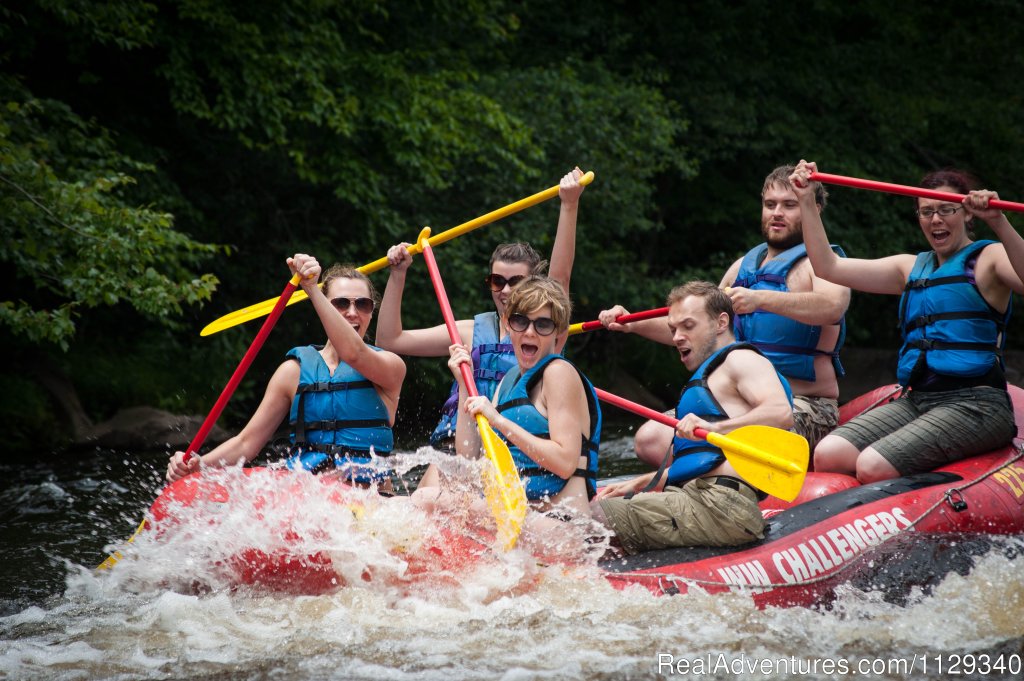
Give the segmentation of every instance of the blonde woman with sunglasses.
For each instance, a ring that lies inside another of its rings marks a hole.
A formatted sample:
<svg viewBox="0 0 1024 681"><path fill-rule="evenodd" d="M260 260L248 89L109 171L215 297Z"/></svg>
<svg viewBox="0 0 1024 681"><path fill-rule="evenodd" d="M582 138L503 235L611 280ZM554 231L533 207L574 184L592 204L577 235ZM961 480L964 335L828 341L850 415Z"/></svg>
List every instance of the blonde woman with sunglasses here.
<svg viewBox="0 0 1024 681"><path fill-rule="evenodd" d="M571 307L569 298L559 283L547 277L530 276L519 284L509 297L503 320L508 329L517 364L500 382L493 398L469 396L459 368L460 364L473 361L468 345L451 345L449 366L459 386L458 414L474 418L459 418L455 440L457 454L469 457L479 456L481 444L475 421L476 414L482 414L506 442L524 483L528 500L544 512L558 506L551 517L558 520L590 515L589 500L596 493L596 480L602 417L596 394L588 379L571 363L560 356L559 351L567 339Z"/></svg>
<svg viewBox="0 0 1024 681"><path fill-rule="evenodd" d="M301 276L301 285L313 304L328 337L324 346L301 346L292 349L270 379L262 401L244 429L202 457L190 456L186 462L183 451L174 453L168 465L167 478L170 483L205 466L225 466L253 460L287 416L289 423L289 467L306 469L316 473L329 471L350 482L362 485L379 484L383 490L391 485L387 475L367 465L372 455L389 456L393 446L392 428L406 371L405 362L397 355L364 342L377 302L377 294L368 278L353 267L335 265L323 273L323 290L317 285L322 270L315 258L300 253L287 260L290 271Z"/></svg>
<svg viewBox="0 0 1024 681"><path fill-rule="evenodd" d="M501 379L515 364L507 327L503 321L508 300L515 286L529 275L544 274L548 269L548 262L527 243L500 244L491 256L488 275L485 279L495 309L457 322L460 336L471 350L476 384L480 394L490 397ZM381 347L402 355L424 357L447 357L450 340L444 324L422 329L404 329L401 318L401 306L407 272L413 261L408 243L400 243L389 249L390 274L381 305L377 328L376 342ZM555 239L551 253L550 276L568 292L574 259L578 203L585 186L578 183L584 174L578 167L561 178L559 190L561 204ZM451 392L442 410L441 418L430 438L431 446L452 452L456 425L457 386L453 384ZM436 483L435 473L432 467L423 477L426 484Z"/></svg>

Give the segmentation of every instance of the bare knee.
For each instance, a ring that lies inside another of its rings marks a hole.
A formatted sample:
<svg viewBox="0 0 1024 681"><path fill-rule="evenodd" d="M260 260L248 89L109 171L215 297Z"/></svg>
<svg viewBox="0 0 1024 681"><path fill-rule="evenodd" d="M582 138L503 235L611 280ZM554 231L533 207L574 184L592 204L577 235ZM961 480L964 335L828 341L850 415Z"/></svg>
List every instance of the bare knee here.
<svg viewBox="0 0 1024 681"><path fill-rule="evenodd" d="M862 452L856 463L856 477L861 484L865 484L900 477L900 472L884 457L876 450L870 447Z"/></svg>
<svg viewBox="0 0 1024 681"><path fill-rule="evenodd" d="M653 421L647 421L638 429L634 439L634 446L638 459L653 467L657 467L661 465L672 442L674 431L666 425Z"/></svg>
<svg viewBox="0 0 1024 681"><path fill-rule="evenodd" d="M860 453L852 443L840 437L833 435L828 435L817 444L814 451L814 470L820 472L834 472L853 475L857 468L857 463Z"/></svg>

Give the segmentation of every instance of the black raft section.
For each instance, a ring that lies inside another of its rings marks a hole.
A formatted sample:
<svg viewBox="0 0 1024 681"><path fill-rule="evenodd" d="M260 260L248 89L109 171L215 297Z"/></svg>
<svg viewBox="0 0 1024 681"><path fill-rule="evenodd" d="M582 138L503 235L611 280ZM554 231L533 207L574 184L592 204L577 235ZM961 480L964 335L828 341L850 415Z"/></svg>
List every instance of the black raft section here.
<svg viewBox="0 0 1024 681"><path fill-rule="evenodd" d="M746 550L773 542L783 537L834 517L838 514L853 508L884 499L895 497L929 487L954 483L964 480L961 476L946 472L927 472L855 487L806 502L777 514L767 521L764 539L737 546L719 547L683 547L648 551L636 555L604 560L598 566L609 573L629 572L694 562Z"/></svg>

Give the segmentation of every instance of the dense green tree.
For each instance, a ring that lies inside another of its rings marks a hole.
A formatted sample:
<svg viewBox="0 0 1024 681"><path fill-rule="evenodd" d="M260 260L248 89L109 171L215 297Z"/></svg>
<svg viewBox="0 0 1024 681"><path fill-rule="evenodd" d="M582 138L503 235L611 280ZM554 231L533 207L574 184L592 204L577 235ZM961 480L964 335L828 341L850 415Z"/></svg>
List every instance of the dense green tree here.
<svg viewBox="0 0 1024 681"><path fill-rule="evenodd" d="M35 343L34 348L71 376L94 419L134 401L201 411L209 406L256 328L250 324L200 341L194 331L221 314L276 294L286 277L283 258L296 251L358 264L377 259L392 242L412 240L424 224L442 230L551 185L574 164L597 172L597 181L583 196L573 294L580 320L617 301L637 309L659 305L669 285L697 275L715 280L729 263L758 240L759 192L763 176L776 165L812 157L824 171L910 184L935 166L956 165L973 171L1008 199L1024 196L1018 167L1022 6L1005 0L975 2L968 21L962 4L896 5L875 0L854 4L824 0L796 5L756 2L704 3L597 1L585 5L499 0L426 0L422 2L295 0L276 2L13 0L0 9L0 81L3 91L0 185L6 290L18 291L3 307L1 333L22 350L29 340L63 338L69 349ZM458 315L470 315L490 304L482 283L488 254L500 241L525 240L549 250L558 211L553 201L441 247L437 253ZM907 199L837 188L825 216L832 238L858 257L918 250L922 242ZM620 334L590 334L570 341L569 352L602 383L630 374L668 401L679 385L678 363L669 352ZM321 336L307 306L290 308L234 400L227 420L244 417L285 347ZM895 301L855 295L849 342L895 347ZM425 427L448 379L442 362L414 360L402 413ZM421 326L440 321L425 273L418 264L407 291L406 324ZM49 404L16 375L18 399L2 406L32 414L20 423L53 423Z"/></svg>

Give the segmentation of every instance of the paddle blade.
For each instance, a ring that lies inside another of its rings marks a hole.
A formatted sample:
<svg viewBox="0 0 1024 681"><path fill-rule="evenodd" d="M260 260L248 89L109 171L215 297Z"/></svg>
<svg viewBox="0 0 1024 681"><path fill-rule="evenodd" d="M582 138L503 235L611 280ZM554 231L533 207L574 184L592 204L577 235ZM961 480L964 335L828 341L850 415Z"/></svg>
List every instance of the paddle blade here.
<svg viewBox="0 0 1024 681"><path fill-rule="evenodd" d="M799 494L805 478L809 460L809 446L807 440L798 434L777 428L759 425L741 427L726 435L708 433L706 439L723 450L728 461L742 478L761 490L786 501L792 501Z"/></svg>
<svg viewBox="0 0 1024 681"><path fill-rule="evenodd" d="M116 551L106 558L96 569L99 570L105 570L111 568L124 557L120 551ZM146 521L143 520L130 538L127 543L132 543L139 536L146 526Z"/></svg>
<svg viewBox="0 0 1024 681"><path fill-rule="evenodd" d="M502 550L509 550L514 547L522 528L527 510L527 501L525 491L508 446L493 430L486 419L481 415L477 415L477 422L483 449L491 465L487 466L484 473L485 496L490 510L497 523L497 538Z"/></svg>
<svg viewBox="0 0 1024 681"><path fill-rule="evenodd" d="M202 329L200 335L205 337L248 321L269 315L279 299L275 297L227 314L212 322ZM293 292L286 305L286 307L305 300L309 297L304 290L299 289Z"/></svg>

